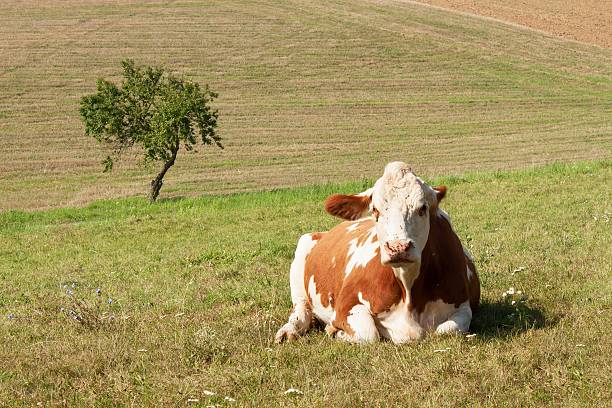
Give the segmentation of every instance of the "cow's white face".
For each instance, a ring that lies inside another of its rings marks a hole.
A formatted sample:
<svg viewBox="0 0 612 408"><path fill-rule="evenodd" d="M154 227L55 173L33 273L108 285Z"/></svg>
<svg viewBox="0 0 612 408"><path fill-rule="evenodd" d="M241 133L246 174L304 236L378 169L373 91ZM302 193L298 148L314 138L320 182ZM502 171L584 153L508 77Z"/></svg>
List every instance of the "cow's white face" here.
<svg viewBox="0 0 612 408"><path fill-rule="evenodd" d="M381 259L384 264L420 263L421 253L427 242L430 226L429 212L437 203L435 191L412 173L411 169L403 162L394 162L386 165L384 174L376 183L372 192L370 209L375 220L378 238L381 245Z"/></svg>
<svg viewBox="0 0 612 408"><path fill-rule="evenodd" d="M326 203L326 210L334 215L347 219L356 219L371 214L376 223L376 228L380 249L382 263L397 266L412 264L420 264L422 252L427 242L430 228L430 212L436 211L439 200L445 195L446 187L438 187L434 189L417 177L404 162L392 162L386 166L383 176L375 182L374 187L360 194L353 196L336 195L329 198Z"/></svg>

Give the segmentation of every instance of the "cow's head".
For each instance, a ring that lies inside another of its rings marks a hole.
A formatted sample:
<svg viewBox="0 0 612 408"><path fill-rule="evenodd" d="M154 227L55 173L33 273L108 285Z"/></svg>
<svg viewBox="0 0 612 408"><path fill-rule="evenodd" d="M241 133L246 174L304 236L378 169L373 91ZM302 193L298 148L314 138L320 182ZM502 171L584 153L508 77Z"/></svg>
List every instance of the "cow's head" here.
<svg viewBox="0 0 612 408"><path fill-rule="evenodd" d="M395 267L410 264L420 264L422 251L427 242L430 228L430 214L436 214L438 203L444 196L447 188L443 186L433 188L417 177L404 162L392 162L386 166L383 176L377 180L373 187L362 193L355 195L332 195L325 202L326 211L333 215L349 220L355 220L371 215L376 223L376 229L381 248L381 260L383 264L390 264Z"/></svg>

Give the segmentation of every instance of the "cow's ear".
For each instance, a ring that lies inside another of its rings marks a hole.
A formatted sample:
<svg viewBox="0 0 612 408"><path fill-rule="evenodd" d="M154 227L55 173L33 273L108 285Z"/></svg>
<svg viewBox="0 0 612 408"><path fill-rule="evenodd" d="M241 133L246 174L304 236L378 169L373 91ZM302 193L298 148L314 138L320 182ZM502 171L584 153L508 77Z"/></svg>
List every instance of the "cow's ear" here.
<svg viewBox="0 0 612 408"><path fill-rule="evenodd" d="M371 194L366 194L362 193L357 195L349 195L335 194L327 198L324 203L325 209L329 214L333 215L346 220L356 220L367 216L369 211L371 200Z"/></svg>
<svg viewBox="0 0 612 408"><path fill-rule="evenodd" d="M445 196L447 191L447 187L443 185L439 186L437 186L433 187L434 190L436 194L437 202L439 203Z"/></svg>

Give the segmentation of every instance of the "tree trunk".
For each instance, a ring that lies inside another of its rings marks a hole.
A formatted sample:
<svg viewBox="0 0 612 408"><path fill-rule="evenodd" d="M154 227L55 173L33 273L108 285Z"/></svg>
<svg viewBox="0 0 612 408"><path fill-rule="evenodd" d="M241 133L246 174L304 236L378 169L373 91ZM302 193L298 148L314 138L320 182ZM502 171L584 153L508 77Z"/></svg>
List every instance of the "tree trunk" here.
<svg viewBox="0 0 612 408"><path fill-rule="evenodd" d="M149 200L151 203L155 202L159 194L161 188L163 184L163 178L170 167L174 165L177 154L179 147L179 141L177 137L177 141L172 151L172 155L170 159L164 163L163 167L159 174L151 181L151 188L149 196Z"/></svg>

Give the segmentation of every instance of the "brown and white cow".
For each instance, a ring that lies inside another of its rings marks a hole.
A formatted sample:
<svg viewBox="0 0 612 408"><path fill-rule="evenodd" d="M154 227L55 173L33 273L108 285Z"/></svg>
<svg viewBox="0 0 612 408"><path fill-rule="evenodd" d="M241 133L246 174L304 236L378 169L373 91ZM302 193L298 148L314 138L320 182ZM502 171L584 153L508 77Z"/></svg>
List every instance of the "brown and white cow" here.
<svg viewBox="0 0 612 408"><path fill-rule="evenodd" d="M290 280L293 309L288 321L276 334L275 341L291 340L305 333L311 326L313 317L326 324L326 332L348 342L370 342L385 338L397 343L420 339L430 330L438 334L464 332L469 329L473 311L478 307L480 294L479 280L471 257L453 230L448 215L438 206L446 191L446 187L431 187L415 175L407 165L401 162L392 162L386 166L383 176L369 190L357 195L333 195L326 200L325 207L329 213L347 220L327 232L309 233L300 238L290 273Z"/></svg>

